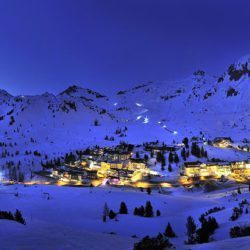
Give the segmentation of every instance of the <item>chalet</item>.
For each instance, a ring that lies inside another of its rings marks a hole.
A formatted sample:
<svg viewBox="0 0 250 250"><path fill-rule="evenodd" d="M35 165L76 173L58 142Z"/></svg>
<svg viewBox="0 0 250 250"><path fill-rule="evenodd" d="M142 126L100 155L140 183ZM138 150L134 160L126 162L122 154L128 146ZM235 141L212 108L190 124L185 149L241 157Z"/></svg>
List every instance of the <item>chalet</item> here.
<svg viewBox="0 0 250 250"><path fill-rule="evenodd" d="M89 169L76 169L73 167L67 167L64 169L54 169L52 172L52 176L57 179L60 179L70 181L81 181L84 179L97 179L97 170Z"/></svg>
<svg viewBox="0 0 250 250"><path fill-rule="evenodd" d="M131 153L126 151L110 150L108 151L103 155L105 156L107 161L124 161L128 160L131 156Z"/></svg>
<svg viewBox="0 0 250 250"><path fill-rule="evenodd" d="M155 154L159 152L166 151L175 151L179 149L181 147L175 146L171 146L163 145L159 146L161 145L149 145L145 146L145 151L149 151L154 153Z"/></svg>
<svg viewBox="0 0 250 250"><path fill-rule="evenodd" d="M215 137L212 144L214 145L212 146L224 148L229 147L232 145L233 141L230 137Z"/></svg>
<svg viewBox="0 0 250 250"><path fill-rule="evenodd" d="M250 162L246 162L242 161L243 162L232 162L231 165L231 169L233 174L242 176L243 177L250 177Z"/></svg>
<svg viewBox="0 0 250 250"><path fill-rule="evenodd" d="M126 166L127 169L135 171L138 170L143 170L147 168L147 166L144 159L138 158L130 158L127 163Z"/></svg>
<svg viewBox="0 0 250 250"><path fill-rule="evenodd" d="M127 179L132 177L134 172L135 171L133 171L126 169L112 169L107 172L107 177L111 178L115 176L119 178L120 179Z"/></svg>
<svg viewBox="0 0 250 250"><path fill-rule="evenodd" d="M202 162L198 161L194 162L184 162L184 175L189 177L193 177L201 175L200 174L200 170Z"/></svg>
<svg viewBox="0 0 250 250"><path fill-rule="evenodd" d="M100 170L106 171L109 169L116 169L131 170L133 171L146 169L147 167L145 162L144 159L138 158L130 158L129 160L123 161L117 161L101 162L101 165Z"/></svg>
<svg viewBox="0 0 250 250"><path fill-rule="evenodd" d="M223 176L228 176L233 174L242 176L243 177L250 177L250 163L248 162L214 162L202 163L198 161L196 162L185 162L184 165L184 172L183 174L188 177L217 177L219 178Z"/></svg>
<svg viewBox="0 0 250 250"><path fill-rule="evenodd" d="M230 173L231 175L231 168L229 163L216 163L212 162L206 163L202 163L198 161L196 162L185 162L184 165L184 175L188 176L189 177L215 177L228 176Z"/></svg>

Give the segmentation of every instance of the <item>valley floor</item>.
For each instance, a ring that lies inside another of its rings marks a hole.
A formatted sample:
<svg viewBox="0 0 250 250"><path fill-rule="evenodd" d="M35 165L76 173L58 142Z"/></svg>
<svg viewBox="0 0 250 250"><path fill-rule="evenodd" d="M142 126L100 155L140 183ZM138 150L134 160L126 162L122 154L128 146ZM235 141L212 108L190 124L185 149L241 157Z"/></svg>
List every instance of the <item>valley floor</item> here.
<svg viewBox="0 0 250 250"><path fill-rule="evenodd" d="M45 185L22 186L24 185L0 186L0 210L15 212L16 209L20 209L27 223L25 226L14 221L0 220L0 250L25 249L56 249L113 250L132 250L135 242L147 235L154 236L164 231L169 221L178 237L170 240L177 249L236 249L240 250L248 249L250 237L230 239L229 231L232 226L243 224L250 221L250 214L244 214L237 220L233 222L229 220L233 209L241 200L246 199L250 200L250 194L247 188L243 189L243 193L233 199L231 195L233 188L207 193L200 191L191 192L180 188L172 189L169 194L159 194L155 189L150 196L145 192L133 189L103 187L93 188L62 187ZM208 244L194 245L183 245L186 238L186 220L189 215L193 216L199 226L199 215L216 206L225 206L224 210L212 214L216 219L220 226L213 235L214 241ZM103 208L106 201L109 208L118 213L122 200L127 204L129 215L118 215L118 221L108 220L105 224L102 220ZM133 215L134 207L145 205L146 201L150 201L155 212L158 208L161 212L161 217L146 218Z"/></svg>

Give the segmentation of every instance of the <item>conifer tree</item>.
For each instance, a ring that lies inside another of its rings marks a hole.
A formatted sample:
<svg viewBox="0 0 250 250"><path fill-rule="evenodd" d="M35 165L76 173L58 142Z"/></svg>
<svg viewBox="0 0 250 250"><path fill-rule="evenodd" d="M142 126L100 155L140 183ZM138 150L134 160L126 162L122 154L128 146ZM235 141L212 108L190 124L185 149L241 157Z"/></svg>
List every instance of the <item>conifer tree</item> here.
<svg viewBox="0 0 250 250"><path fill-rule="evenodd" d="M204 153L205 155L204 151L205 153L204 148L202 145L200 152L201 153L201 157L204 157Z"/></svg>
<svg viewBox="0 0 250 250"><path fill-rule="evenodd" d="M170 163L169 163L168 167L168 171L171 172L172 172L172 167Z"/></svg>
<svg viewBox="0 0 250 250"><path fill-rule="evenodd" d="M103 221L106 222L106 219L109 214L109 209L107 204L105 201L103 212Z"/></svg>
<svg viewBox="0 0 250 250"><path fill-rule="evenodd" d="M114 210L110 210L109 214L109 218L112 219L113 219L117 216L116 215L113 211Z"/></svg>
<svg viewBox="0 0 250 250"><path fill-rule="evenodd" d="M179 161L179 159L178 154L175 154L174 158L174 162L177 164Z"/></svg>
<svg viewBox="0 0 250 250"><path fill-rule="evenodd" d="M150 153L150 157L153 158L154 156L154 152L152 150Z"/></svg>
<svg viewBox="0 0 250 250"><path fill-rule="evenodd" d="M144 216L145 214L145 210L144 206L141 206L139 209L139 214L140 216Z"/></svg>
<svg viewBox="0 0 250 250"><path fill-rule="evenodd" d="M14 217L16 221L22 223L20 224L26 225L25 219L23 217L21 212L17 209L16 210Z"/></svg>
<svg viewBox="0 0 250 250"><path fill-rule="evenodd" d="M196 231L196 225L192 216L189 216L187 219L186 225L188 240L188 244L191 244L195 242L195 238L194 235Z"/></svg>
<svg viewBox="0 0 250 250"><path fill-rule="evenodd" d="M150 201L148 201L146 202L145 211L145 217L153 217L153 209Z"/></svg>
<svg viewBox="0 0 250 250"><path fill-rule="evenodd" d="M186 161L186 152L185 148L182 148L181 153L181 155L184 161Z"/></svg>
<svg viewBox="0 0 250 250"><path fill-rule="evenodd" d="M176 237L176 236L172 228L170 223L168 223L167 227L166 227L164 235L167 237L174 238L172 237Z"/></svg>
<svg viewBox="0 0 250 250"><path fill-rule="evenodd" d="M161 161L161 169L164 170L166 169L164 168L166 165L166 163L164 155L163 154Z"/></svg>
<svg viewBox="0 0 250 250"><path fill-rule="evenodd" d="M170 164L171 163L172 163L174 159L173 160L173 155L171 151L169 154L168 160Z"/></svg>
<svg viewBox="0 0 250 250"><path fill-rule="evenodd" d="M134 215L139 215L139 211L137 207L135 207L134 211Z"/></svg>
<svg viewBox="0 0 250 250"><path fill-rule="evenodd" d="M189 141L187 137L185 137L182 142L183 142L186 148L188 148Z"/></svg>
<svg viewBox="0 0 250 250"><path fill-rule="evenodd" d="M163 156L161 152L157 152L156 159L157 162L161 162L163 157Z"/></svg>
<svg viewBox="0 0 250 250"><path fill-rule="evenodd" d="M197 236L196 237L197 242L200 243L207 243L209 241L209 237L210 233L208 229L208 223L205 219L202 223L201 228L199 228L196 232Z"/></svg>
<svg viewBox="0 0 250 250"><path fill-rule="evenodd" d="M126 205L125 202L121 202L119 212L121 214L128 214L128 210Z"/></svg>

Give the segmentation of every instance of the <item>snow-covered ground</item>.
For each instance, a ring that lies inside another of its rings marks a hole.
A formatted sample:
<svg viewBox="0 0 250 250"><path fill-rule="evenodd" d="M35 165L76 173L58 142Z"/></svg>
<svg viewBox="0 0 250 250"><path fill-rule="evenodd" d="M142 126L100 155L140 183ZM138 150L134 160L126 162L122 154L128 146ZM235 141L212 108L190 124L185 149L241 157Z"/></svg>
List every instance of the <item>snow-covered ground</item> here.
<svg viewBox="0 0 250 250"><path fill-rule="evenodd" d="M235 145L249 145L250 121L250 93L249 88L250 56L241 59L230 67L219 77L212 76L202 71L195 72L192 76L172 82L146 82L128 90L120 91L114 96L107 97L97 92L72 85L60 94L45 94L34 96L13 96L4 90L0 90L0 154L1 174L10 172L11 168L17 168L19 173L25 173L25 180L29 179L32 171L41 169L41 162L57 157L61 157L66 153L77 150L82 150L94 145L117 145L121 141L136 144L141 144L147 141L158 140L167 144L181 143L184 137L204 137L211 140L218 136L227 136L232 138ZM13 221L0 220L0 249L125 249L132 249L134 242L146 235L152 236L164 231L169 221L178 237L171 240L177 249L244 249L248 247L249 238L229 239L229 230L232 226L249 221L249 215L244 214L235 222L228 221L234 207L244 198L250 199L249 193L238 195L238 201L234 201L225 196L228 191L222 190L208 194L201 191L189 192L177 187L169 194L160 194L155 190L151 195L132 189L96 188L92 190L86 188L47 186L33 186L25 187L17 185L13 186L0 186L0 210L10 210L14 212L16 208L21 210L27 222L26 227ZM186 240L185 225L187 216L192 215L199 225L198 218L202 213L215 206L225 206L226 209L214 214L220 226L214 235L214 241L204 245L187 246L182 243ZM249 160L249 152L232 149L224 149L203 145L208 154L209 159L215 158L226 161ZM118 215L118 221L102 222L103 203L107 202L109 208L117 212L121 201L125 201L129 210L129 215ZM162 212L160 217L148 218L137 217L133 215L134 208L145 204L148 199L152 203L154 210L158 209ZM167 152L165 170L161 170L161 163L152 164L151 168L161 173L166 180L176 180L183 162L178 151L180 162L172 165L174 171L168 172ZM190 155L187 161L205 160ZM112 139L104 140L105 136ZM14 196L18 191L19 197ZM139 238L131 237L135 235Z"/></svg>
<svg viewBox="0 0 250 250"><path fill-rule="evenodd" d="M232 208L245 198L250 200L250 194L246 188L246 193L237 196L237 202L229 197L233 189L204 193L200 191L187 191L181 188L171 190L170 194L160 194L154 189L151 195L134 189L104 187L91 189L87 188L63 187L44 185L26 186L19 185L0 187L0 198L1 210L9 210L13 212L17 209L21 210L27 223L25 226L13 221L0 220L0 235L1 249L90 249L99 250L103 249L126 250L133 249L134 242L147 235L153 236L164 231L169 221L177 237L171 240L177 249L236 249L247 249L250 237L239 239L230 239L229 230L232 226L249 222L250 214L244 214L237 220L233 222L228 219L232 213ZM198 216L215 206L225 206L225 210L212 214L220 224L213 237L214 241L210 243L192 246L183 244L187 237L185 225L188 216L192 215L199 226ZM122 200L127 204L129 215L118 215L118 221L108 220L105 224L102 220L103 208L106 201L109 208L118 213ZM136 206L145 205L146 201L151 201L154 211L160 209L161 217L146 218L133 215L133 211ZM19 197L14 196L18 191ZM139 238L132 238L135 234Z"/></svg>
<svg viewBox="0 0 250 250"><path fill-rule="evenodd" d="M249 142L250 125L250 108L249 101L250 97L249 84L250 80L248 72L250 65L250 56L246 56L232 65L219 77L212 76L202 71L196 71L190 76L180 80L165 82L149 82L137 84L134 88L120 91L115 95L107 97L95 91L76 86L72 86L61 93L55 94L46 93L34 96L13 96L4 90L0 90L0 142L5 144L0 147L0 155L5 154L0 163L6 166L8 161L21 162L20 170L25 171L29 169L40 169L40 160L45 160L45 153L51 158L63 155L67 152L97 144L101 146L118 144L121 140L135 144L158 139L170 144L174 141L181 142L184 137L188 137L204 135L207 139L212 139L217 136L229 136L237 143L244 144L243 139ZM43 157L34 157L33 153L37 149ZM104 140L105 136L114 137L112 141ZM25 154L26 151L32 151L29 155Z"/></svg>

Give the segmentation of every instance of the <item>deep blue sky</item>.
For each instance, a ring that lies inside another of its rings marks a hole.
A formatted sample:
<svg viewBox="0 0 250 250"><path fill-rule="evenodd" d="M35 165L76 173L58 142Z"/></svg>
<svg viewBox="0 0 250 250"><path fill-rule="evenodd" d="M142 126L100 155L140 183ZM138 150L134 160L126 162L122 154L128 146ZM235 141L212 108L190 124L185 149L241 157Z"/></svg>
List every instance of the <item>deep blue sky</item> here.
<svg viewBox="0 0 250 250"><path fill-rule="evenodd" d="M76 84L98 90L105 93L129 87L142 81L176 79L187 76L199 67L213 74L221 73L228 65L244 55L250 53L250 1L210 0L112 0L0 0L0 87L5 89L14 94L35 94L47 91L56 93L61 91L71 84Z"/></svg>

